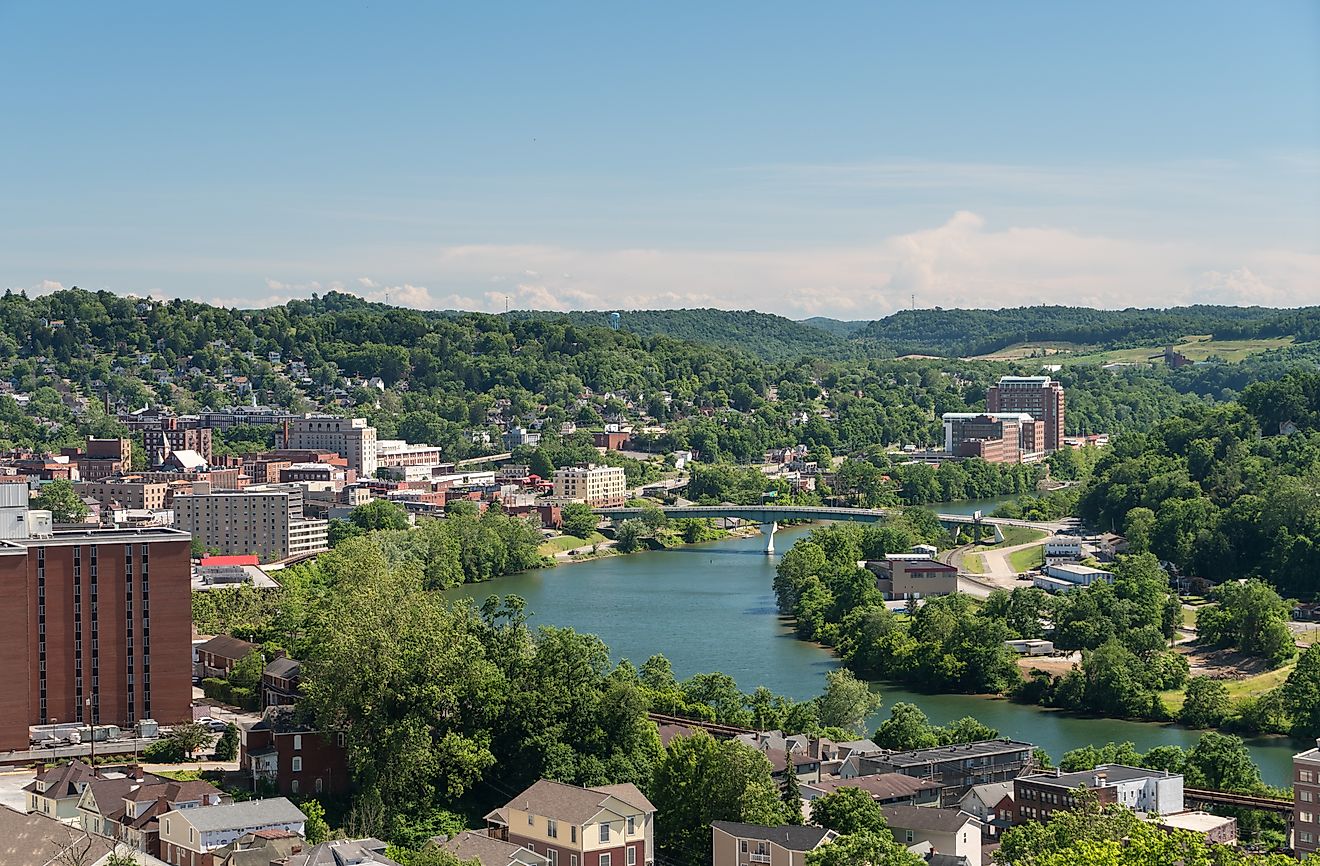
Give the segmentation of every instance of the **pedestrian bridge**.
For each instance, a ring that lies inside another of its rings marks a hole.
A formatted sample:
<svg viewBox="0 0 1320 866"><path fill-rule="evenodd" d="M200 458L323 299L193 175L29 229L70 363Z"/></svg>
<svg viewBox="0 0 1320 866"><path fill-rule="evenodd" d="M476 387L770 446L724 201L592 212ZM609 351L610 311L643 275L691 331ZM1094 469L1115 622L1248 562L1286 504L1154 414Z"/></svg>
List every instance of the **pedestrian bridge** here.
<svg viewBox="0 0 1320 866"><path fill-rule="evenodd" d="M789 520L879 522L901 515L901 509L889 508L868 509L819 506L773 505L724 505L656 506L669 518L732 518L761 525L767 540L766 554L774 554L773 535L779 522ZM984 526L992 529L997 542L1002 540L1002 526L1018 526L1036 528L1051 532L1060 529L1058 524L960 514L937 513L937 517L944 526ZM632 507L593 508L595 514L616 521L640 517L647 509Z"/></svg>

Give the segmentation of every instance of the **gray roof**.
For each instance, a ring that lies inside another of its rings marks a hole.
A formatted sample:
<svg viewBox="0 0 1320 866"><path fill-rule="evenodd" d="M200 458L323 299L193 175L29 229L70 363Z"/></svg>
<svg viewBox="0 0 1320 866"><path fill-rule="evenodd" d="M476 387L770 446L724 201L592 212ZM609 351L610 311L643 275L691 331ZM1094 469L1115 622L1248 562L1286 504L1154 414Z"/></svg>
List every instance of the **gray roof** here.
<svg viewBox="0 0 1320 866"><path fill-rule="evenodd" d="M528 850L523 846L495 838L484 833L473 831L464 831L453 838L440 843L441 847L453 853L464 860L476 858L484 866L546 866L549 861L545 856Z"/></svg>
<svg viewBox="0 0 1320 866"><path fill-rule="evenodd" d="M267 664L263 671L263 675L282 678L286 678L299 673L301 664L298 660L285 656L281 656L274 659Z"/></svg>
<svg viewBox="0 0 1320 866"><path fill-rule="evenodd" d="M1006 796L1012 798L1014 791L1014 782L1010 781L987 783L973 786L964 797L976 796L986 805L992 807L996 805Z"/></svg>
<svg viewBox="0 0 1320 866"><path fill-rule="evenodd" d="M209 653L235 661L243 659L259 648L256 644L227 635L218 635L197 646L197 651Z"/></svg>
<svg viewBox="0 0 1320 866"><path fill-rule="evenodd" d="M202 832L217 830L238 829L306 822L306 817L288 798L278 797L268 799L246 801L214 806L208 806L176 811L172 814L181 817Z"/></svg>
<svg viewBox="0 0 1320 866"><path fill-rule="evenodd" d="M733 837L768 841L792 851L812 851L828 840L832 832L822 827L806 825L801 826L787 825L774 827L727 821L712 821L711 826L713 831L719 831Z"/></svg>
<svg viewBox="0 0 1320 866"><path fill-rule="evenodd" d="M372 866L400 866L397 862L385 856L386 843L374 838L367 838L358 840L339 839L321 843L288 858L286 866Z"/></svg>
<svg viewBox="0 0 1320 866"><path fill-rule="evenodd" d="M959 810L905 805L889 805L881 807L889 827L906 830L944 832L955 832L969 822L975 823L979 826L981 822L974 816Z"/></svg>
<svg viewBox="0 0 1320 866"><path fill-rule="evenodd" d="M876 799L887 800L910 798L925 791L939 791L942 786L927 779L915 777L900 773L882 773L865 775L844 779L826 779L805 786L829 793L845 788L851 787L860 789Z"/></svg>
<svg viewBox="0 0 1320 866"><path fill-rule="evenodd" d="M1166 771L1132 767L1124 765L1105 765L1101 764L1092 770L1056 774L1050 773L1022 777L1024 781L1039 785L1048 785L1066 789L1102 787L1116 782L1131 781L1154 778L1167 778L1171 775ZM1096 780L1101 775L1105 776L1103 780Z"/></svg>
<svg viewBox="0 0 1320 866"><path fill-rule="evenodd" d="M97 836L88 836L80 830L39 813L25 814L0 806L0 862L7 866L44 866L60 862L58 858L87 852L86 862L94 862L110 852L112 844L110 840Z"/></svg>
<svg viewBox="0 0 1320 866"><path fill-rule="evenodd" d="M897 766L910 766L976 757L987 756L1023 750L1030 751L1035 748L1034 744L1004 738L963 744L896 752L872 756L871 759Z"/></svg>

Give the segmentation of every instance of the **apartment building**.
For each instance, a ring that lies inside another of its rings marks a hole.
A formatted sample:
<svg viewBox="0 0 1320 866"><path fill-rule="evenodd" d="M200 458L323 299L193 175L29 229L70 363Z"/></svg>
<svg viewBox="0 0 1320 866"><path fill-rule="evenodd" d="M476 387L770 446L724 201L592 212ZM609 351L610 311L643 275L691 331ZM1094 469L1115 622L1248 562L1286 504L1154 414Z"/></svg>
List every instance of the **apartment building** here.
<svg viewBox="0 0 1320 866"><path fill-rule="evenodd" d="M628 783L585 788L541 779L499 809L486 815L490 835L524 847L547 858L551 866L649 866L654 863L654 807L634 784Z"/></svg>
<svg viewBox="0 0 1320 866"><path fill-rule="evenodd" d="M727 821L712 821L712 866L805 866L808 854L836 838L837 834L833 831L817 826L766 826Z"/></svg>
<svg viewBox="0 0 1320 866"><path fill-rule="evenodd" d="M1300 858L1320 851L1320 821L1317 817L1320 812L1320 738L1316 747L1296 754L1293 759L1293 787L1294 791L1293 832L1293 847Z"/></svg>
<svg viewBox="0 0 1320 866"><path fill-rule="evenodd" d="M328 521L304 517L304 490L296 485L249 486L241 490L215 490L204 484L196 484L193 493L176 495L174 499L175 526L192 534L204 548L226 555L254 553L263 561L282 561L291 557L328 550Z"/></svg>
<svg viewBox="0 0 1320 866"><path fill-rule="evenodd" d="M65 449L63 453L76 460L80 478L85 481L92 481L121 474L131 470L132 457L131 440L124 438L99 438L87 437L84 449Z"/></svg>
<svg viewBox="0 0 1320 866"><path fill-rule="evenodd" d="M1045 822L1057 811L1072 809L1076 804L1076 791L1080 788L1089 789L1101 805L1116 804L1136 811L1165 815L1184 811L1183 775L1121 765L1100 765L1092 770L1069 773L1058 772L1023 776L1014 780L1014 794L1015 824L1033 820Z"/></svg>
<svg viewBox="0 0 1320 866"><path fill-rule="evenodd" d="M0 701L0 750L28 748L29 726L63 721L130 726L147 717L168 725L191 718L191 647L190 540L187 533L166 529L52 529L49 513L26 509L27 486L0 484L0 599L0 669L6 671L5 699Z"/></svg>
<svg viewBox="0 0 1320 866"><path fill-rule="evenodd" d="M217 852L247 835L264 831L279 831L305 836L306 817L288 798L277 798L204 806L167 812L160 819L160 859L174 866L215 866Z"/></svg>
<svg viewBox="0 0 1320 866"><path fill-rule="evenodd" d="M1063 386L1047 376L1004 376L987 391L987 409L989 413L1024 413L1041 422L1043 429L1041 448L1046 454L1064 447L1065 399Z"/></svg>
<svg viewBox="0 0 1320 866"><path fill-rule="evenodd" d="M941 807L955 807L973 785L1012 780L1033 768L1033 744L1002 738L971 743L879 754L861 757L857 762L860 775L895 772L935 782L942 786Z"/></svg>
<svg viewBox="0 0 1320 866"><path fill-rule="evenodd" d="M170 501L170 485L163 481L146 481L138 477L109 477L93 481L83 481L74 485L78 495L96 500L104 509L117 506L125 509L159 511L167 508Z"/></svg>
<svg viewBox="0 0 1320 866"><path fill-rule="evenodd" d="M208 426L193 426L181 424L179 418L171 417L163 417L157 424L143 430L143 445L148 465L152 467L160 466L172 451L193 451L209 464L213 460L212 441L212 429Z"/></svg>
<svg viewBox="0 0 1320 866"><path fill-rule="evenodd" d="M378 447L376 429L368 425L364 418L345 418L321 415L307 415L292 419L288 424L286 449L322 449L336 452L347 459L349 468L353 469L359 478L369 478L374 476L378 467Z"/></svg>
<svg viewBox="0 0 1320 866"><path fill-rule="evenodd" d="M586 467L566 467L555 470L553 477L553 493L556 498L581 501L594 507L622 506L627 501L627 483L625 470L621 467L591 465Z"/></svg>
<svg viewBox="0 0 1320 866"><path fill-rule="evenodd" d="M1030 416L1024 413L945 413L942 417L944 428L944 451L952 456L962 458L978 458L995 463L1018 463L1038 460L1044 455L1040 448L1041 436L1038 423Z"/></svg>
<svg viewBox="0 0 1320 866"><path fill-rule="evenodd" d="M377 463L379 467L397 468L407 466L434 466L442 463L441 450L438 446L410 443L403 440L378 440L377 445Z"/></svg>

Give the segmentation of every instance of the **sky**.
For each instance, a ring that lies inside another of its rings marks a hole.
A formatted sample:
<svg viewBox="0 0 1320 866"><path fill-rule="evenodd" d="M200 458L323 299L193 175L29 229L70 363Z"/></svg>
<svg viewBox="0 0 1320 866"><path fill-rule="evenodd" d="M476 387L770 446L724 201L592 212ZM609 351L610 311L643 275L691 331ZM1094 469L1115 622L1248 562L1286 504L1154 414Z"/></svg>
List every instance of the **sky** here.
<svg viewBox="0 0 1320 866"><path fill-rule="evenodd" d="M112 3L0 0L0 287L37 293L72 286L145 296L195 298L238 307L264 306L335 289L417 308L492 310L711 307L850 319L874 319L907 307L997 307L1047 303L1113 307L1216 303L1286 306L1320 304L1320 4L1311 1L977 2L474 3L340 2Z"/></svg>

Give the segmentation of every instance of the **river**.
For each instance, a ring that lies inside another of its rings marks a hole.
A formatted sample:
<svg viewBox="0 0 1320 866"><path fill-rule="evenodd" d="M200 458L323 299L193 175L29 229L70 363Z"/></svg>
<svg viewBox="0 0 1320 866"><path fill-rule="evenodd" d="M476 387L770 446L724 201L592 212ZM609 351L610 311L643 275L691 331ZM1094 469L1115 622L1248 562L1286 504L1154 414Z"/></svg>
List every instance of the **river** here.
<svg viewBox="0 0 1320 866"><path fill-rule="evenodd" d="M531 625L567 626L602 637L616 658L628 658L638 665L655 652L666 655L679 678L706 671L728 672L746 692L760 685L799 700L820 694L826 672L838 666L838 660L828 649L796 639L776 610L772 588L776 558L765 556L760 536L575 563L462 586L446 594L479 601L492 594L516 594L526 599ZM981 696L917 694L890 684L878 684L885 706L867 725L872 731L896 701L915 702L938 725L970 714L1007 736L1039 744L1057 761L1066 750L1087 744L1132 741L1141 752L1160 744L1194 745L1200 734L1176 726L1079 717ZM1305 746L1286 739L1264 738L1247 742L1267 784L1290 785L1292 754ZM997 500L938 505L943 513L970 513L980 507L988 514ZM794 527L776 533L776 547L781 553L810 528Z"/></svg>

